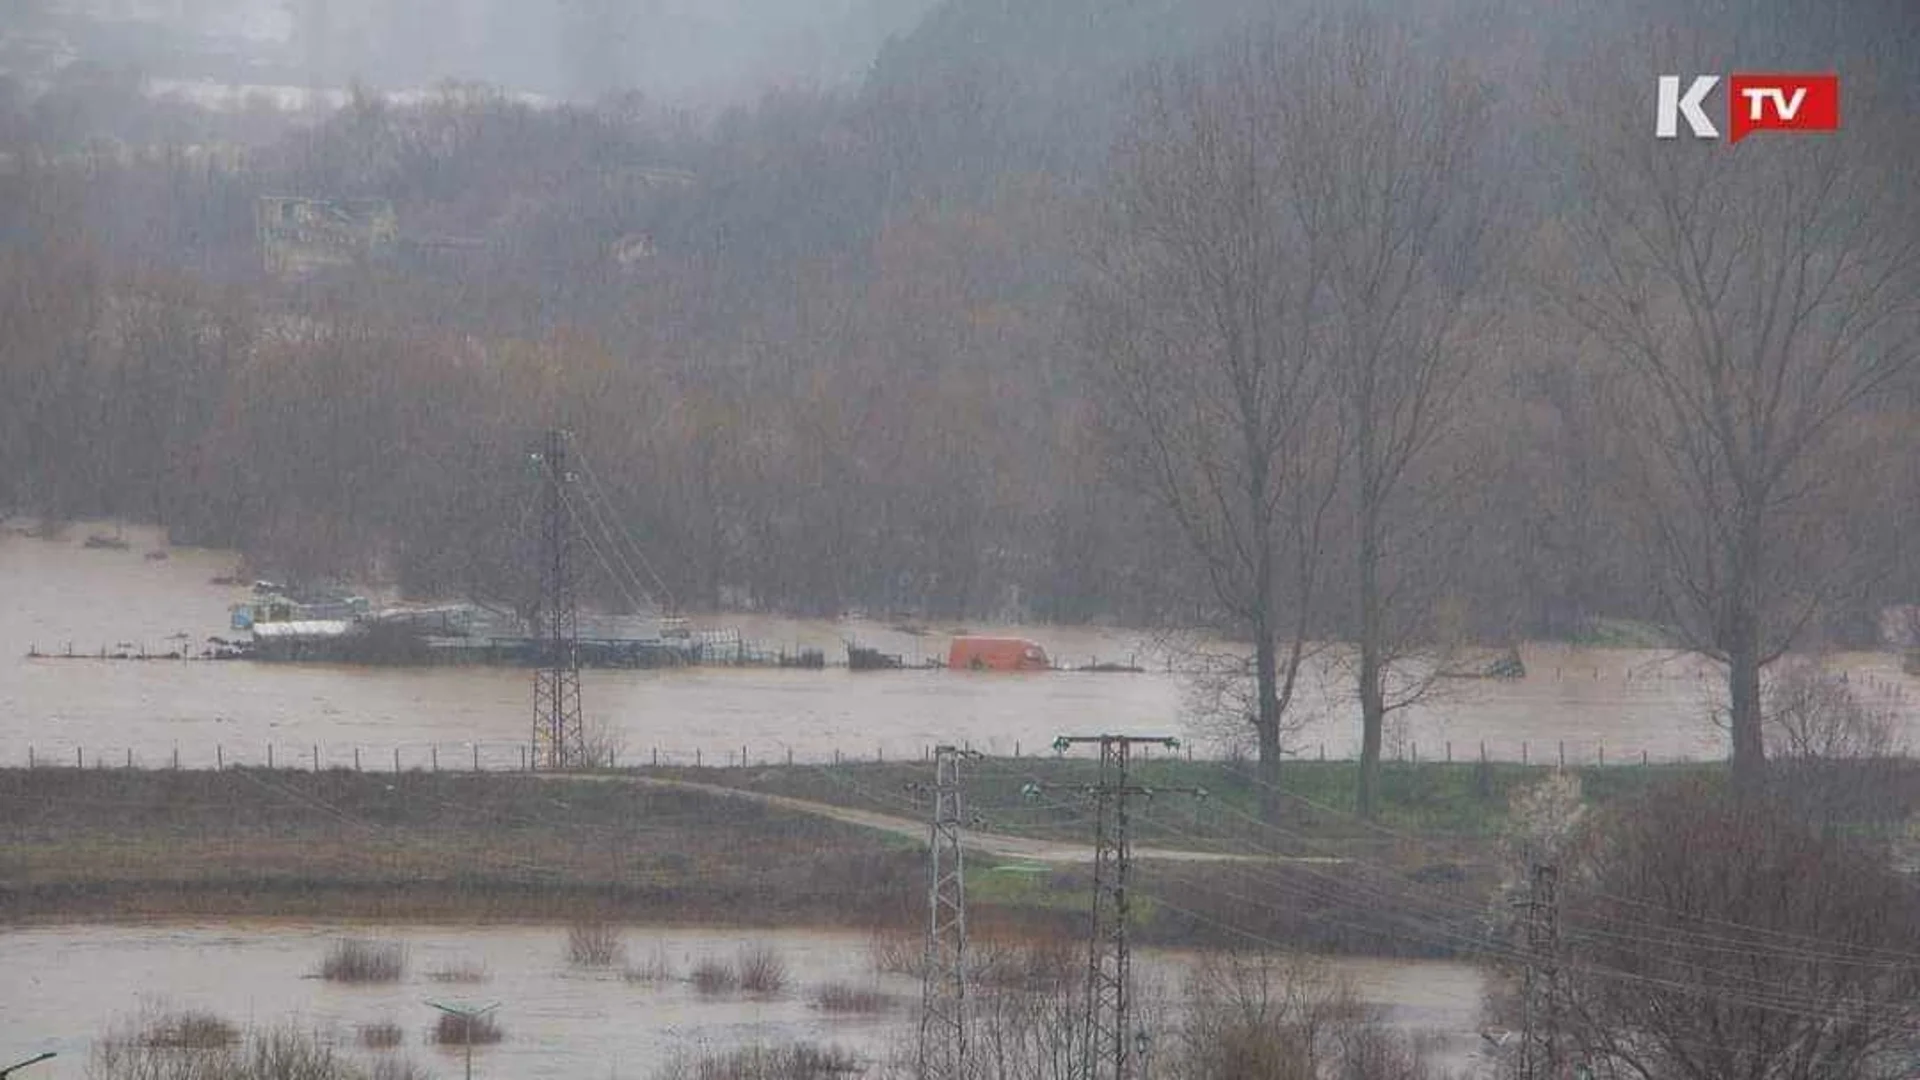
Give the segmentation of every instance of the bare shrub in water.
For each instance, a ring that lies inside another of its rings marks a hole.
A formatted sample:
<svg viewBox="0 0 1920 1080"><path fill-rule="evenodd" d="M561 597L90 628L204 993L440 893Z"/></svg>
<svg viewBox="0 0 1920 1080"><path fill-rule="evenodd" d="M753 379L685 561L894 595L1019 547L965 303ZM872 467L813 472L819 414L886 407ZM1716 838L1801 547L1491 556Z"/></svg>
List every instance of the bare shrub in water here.
<svg viewBox="0 0 1920 1080"><path fill-rule="evenodd" d="M731 965L721 960L708 958L700 961L693 968L690 977L696 991L707 996L731 992L739 986L739 977Z"/></svg>
<svg viewBox="0 0 1920 1080"><path fill-rule="evenodd" d="M240 1033L234 1024L210 1012L189 1010L173 1013L163 1013L147 1021L139 1037L140 1044L151 1048L200 1050L227 1047L239 1041Z"/></svg>
<svg viewBox="0 0 1920 1080"><path fill-rule="evenodd" d="M567 950L569 962L573 965L587 967L609 967L619 960L624 951L619 929L611 923L595 921L573 923L569 928Z"/></svg>
<svg viewBox="0 0 1920 1080"><path fill-rule="evenodd" d="M789 971L783 956L773 947L763 944L744 946L740 951L736 965L740 987L746 994L773 995L782 992L789 983Z"/></svg>
<svg viewBox="0 0 1920 1080"><path fill-rule="evenodd" d="M443 1012L437 1020L433 1033L433 1041L442 1045L486 1045L501 1042L504 1037L504 1030L490 1015L470 1016L457 1016Z"/></svg>
<svg viewBox="0 0 1920 1080"><path fill-rule="evenodd" d="M675 978L675 969L673 963L664 946L656 945L645 960L637 965L629 965L622 972L623 979L629 983L640 984L656 984L668 982Z"/></svg>
<svg viewBox="0 0 1920 1080"><path fill-rule="evenodd" d="M831 982L815 988L810 999L814 1008L824 1012L844 1014L875 1014L887 1011L892 1005L891 999L876 987L860 987L844 982Z"/></svg>
<svg viewBox="0 0 1920 1080"><path fill-rule="evenodd" d="M141 1027L111 1032L95 1041L87 1069L88 1080L365 1080L364 1073L310 1033L292 1026L247 1032L232 1042L214 1047L156 1045L145 1041Z"/></svg>
<svg viewBox="0 0 1920 1080"><path fill-rule="evenodd" d="M404 1030L397 1024L390 1022L380 1022L369 1024L363 1024L358 1029L358 1037L361 1045L373 1049L388 1049L400 1045L404 1040Z"/></svg>
<svg viewBox="0 0 1920 1080"><path fill-rule="evenodd" d="M405 970L405 948L402 943L359 938L345 938L335 942L323 960L320 973L326 980L356 983L383 983L400 981Z"/></svg>
<svg viewBox="0 0 1920 1080"><path fill-rule="evenodd" d="M852 1055L836 1047L823 1047L812 1044L796 1043L771 1047L747 1047L694 1059L679 1058L672 1061L658 1074L658 1080L837 1080L860 1073L862 1066Z"/></svg>

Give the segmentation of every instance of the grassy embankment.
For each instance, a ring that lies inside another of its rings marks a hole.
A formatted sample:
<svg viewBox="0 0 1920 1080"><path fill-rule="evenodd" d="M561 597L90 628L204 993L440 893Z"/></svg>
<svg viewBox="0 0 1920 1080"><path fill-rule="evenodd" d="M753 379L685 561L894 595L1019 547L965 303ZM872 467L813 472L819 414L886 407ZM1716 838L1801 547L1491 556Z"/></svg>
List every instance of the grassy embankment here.
<svg viewBox="0 0 1920 1080"><path fill-rule="evenodd" d="M722 794L590 779L547 779L515 774L85 770L0 770L0 920L224 916L265 916L437 921L609 919L619 921L916 929L925 916L921 841ZM1387 765L1380 822L1362 823L1349 814L1352 763L1289 764L1282 824L1269 827L1257 817L1260 791L1240 766L1151 759L1137 764L1132 780L1147 787L1207 787L1207 801L1175 794L1134 802L1136 846L1346 859L1341 863L1139 861L1134 911L1143 944L1231 944L1262 938L1330 951L1399 955L1449 955L1471 946L1498 875L1496 845L1511 793L1549 770L1509 765ZM1088 760L987 759L969 765L968 808L992 832L1085 844L1092 836L1090 805L1076 790L1094 778ZM931 779L923 763L640 771L652 775L917 818L926 806L910 786ZM989 855L969 863L969 895L974 925L990 931L1080 933L1091 884L1085 865L1040 867ZM1598 808L1629 799L1663 781L1718 765L1583 768L1586 795Z"/></svg>

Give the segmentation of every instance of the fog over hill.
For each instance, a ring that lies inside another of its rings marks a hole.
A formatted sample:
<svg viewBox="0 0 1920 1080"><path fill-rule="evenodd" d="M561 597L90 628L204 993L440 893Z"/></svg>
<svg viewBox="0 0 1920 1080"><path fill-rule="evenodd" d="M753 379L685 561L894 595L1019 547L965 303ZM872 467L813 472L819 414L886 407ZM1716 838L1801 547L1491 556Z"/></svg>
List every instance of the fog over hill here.
<svg viewBox="0 0 1920 1080"><path fill-rule="evenodd" d="M134 69L156 78L237 84L342 87L354 80L385 90L427 86L445 80L489 83L511 91L574 99L632 90L675 103L709 105L750 99L772 85L841 85L862 76L884 39L911 27L932 0L339 0L14 0L8 26L0 27L0 73L40 78L73 60Z"/></svg>

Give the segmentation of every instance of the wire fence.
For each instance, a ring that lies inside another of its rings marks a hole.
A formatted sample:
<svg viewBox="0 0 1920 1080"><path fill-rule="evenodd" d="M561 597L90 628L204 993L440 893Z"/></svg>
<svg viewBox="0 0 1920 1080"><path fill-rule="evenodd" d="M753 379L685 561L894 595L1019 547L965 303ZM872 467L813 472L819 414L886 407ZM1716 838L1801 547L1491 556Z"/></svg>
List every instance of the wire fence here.
<svg viewBox="0 0 1920 1080"><path fill-rule="evenodd" d="M204 770L243 767L310 771L343 770L397 772L416 771L490 773L529 771L536 757L530 743L499 741L410 741L377 745L278 741L234 742L164 747L28 743L0 767L172 769ZM1567 768L1694 764L1725 759L1723 754L1698 754L1613 745L1597 739L1574 739L1407 743L1389 747L1382 760L1412 767L1481 763ZM860 750L741 745L657 746L612 751L601 768L721 768L877 764L932 760L933 745L878 744ZM1187 743L1174 750L1137 747L1134 752L1143 761L1174 759L1221 764L1242 762L1241 756ZM1352 745L1320 743L1290 751L1290 762L1351 763L1359 758ZM1016 741L1011 752L989 748L985 756L1012 759L1053 758L1057 753L1047 739L1028 744Z"/></svg>

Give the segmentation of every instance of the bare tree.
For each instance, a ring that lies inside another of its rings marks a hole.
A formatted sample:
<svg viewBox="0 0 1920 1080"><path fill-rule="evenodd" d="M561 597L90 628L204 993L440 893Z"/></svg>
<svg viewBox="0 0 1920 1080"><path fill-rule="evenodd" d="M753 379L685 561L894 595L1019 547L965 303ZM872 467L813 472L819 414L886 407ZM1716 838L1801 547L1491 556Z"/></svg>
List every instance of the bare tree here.
<svg viewBox="0 0 1920 1080"><path fill-rule="evenodd" d="M1312 349L1311 305L1327 273L1323 253L1302 240L1302 208L1289 182L1289 148L1281 125L1289 46L1276 29L1235 42L1202 62L1150 73L1141 80L1140 110L1121 145L1099 217L1086 315L1096 355L1099 404L1123 475L1149 493L1177 523L1231 629L1250 640L1256 694L1247 718L1256 733L1269 815L1276 812L1284 716L1292 700L1319 597L1321 532L1335 491L1339 459L1330 453L1329 376Z"/></svg>
<svg viewBox="0 0 1920 1080"><path fill-rule="evenodd" d="M1652 795L1596 829L1563 871L1559 973L1565 1049L1584 1056L1592 1075L1603 1078L1736 1077L1754 1080L1808 1080L1825 1077L1877 1078L1909 1075L1920 998L1920 895L1882 857L1805 826L1790 807L1756 798L1735 798L1703 781Z"/></svg>
<svg viewBox="0 0 1920 1080"><path fill-rule="evenodd" d="M1352 552L1351 609L1357 694L1362 712L1362 756L1356 809L1369 817L1375 810L1385 717L1426 695L1445 663L1435 607L1443 600L1467 518L1459 512L1473 471L1465 455L1450 453L1489 307L1481 300L1491 262L1496 187L1487 181L1489 111L1486 89L1462 67L1417 48L1405 28L1362 16L1345 16L1317 26L1289 61L1281 102L1288 186L1300 209L1302 239L1321 269L1313 290L1314 346L1334 376L1342 451L1347 459L1350 517L1341 536Z"/></svg>
<svg viewBox="0 0 1920 1080"><path fill-rule="evenodd" d="M1898 127L1911 118L1879 103L1867 79L1849 80L1845 130L1823 137L1760 136L1736 149L1692 140L1656 140L1647 118L1654 76L1585 69L1579 83L1585 107L1570 114L1568 143L1584 186L1582 206L1567 218L1571 248L1558 263L1570 311L1608 346L1623 384L1621 417L1639 451L1625 480L1644 506L1647 551L1658 560L1663 610L1694 649L1726 665L1734 773L1743 785L1756 788L1765 771L1761 669L1784 654L1824 608L1859 580L1860 561L1834 557L1835 523L1863 502L1841 498L1830 456L1844 427L1878 405L1878 397L1920 360L1920 237L1910 201L1911 140ZM1657 47L1658 70L1691 70Z"/></svg>

